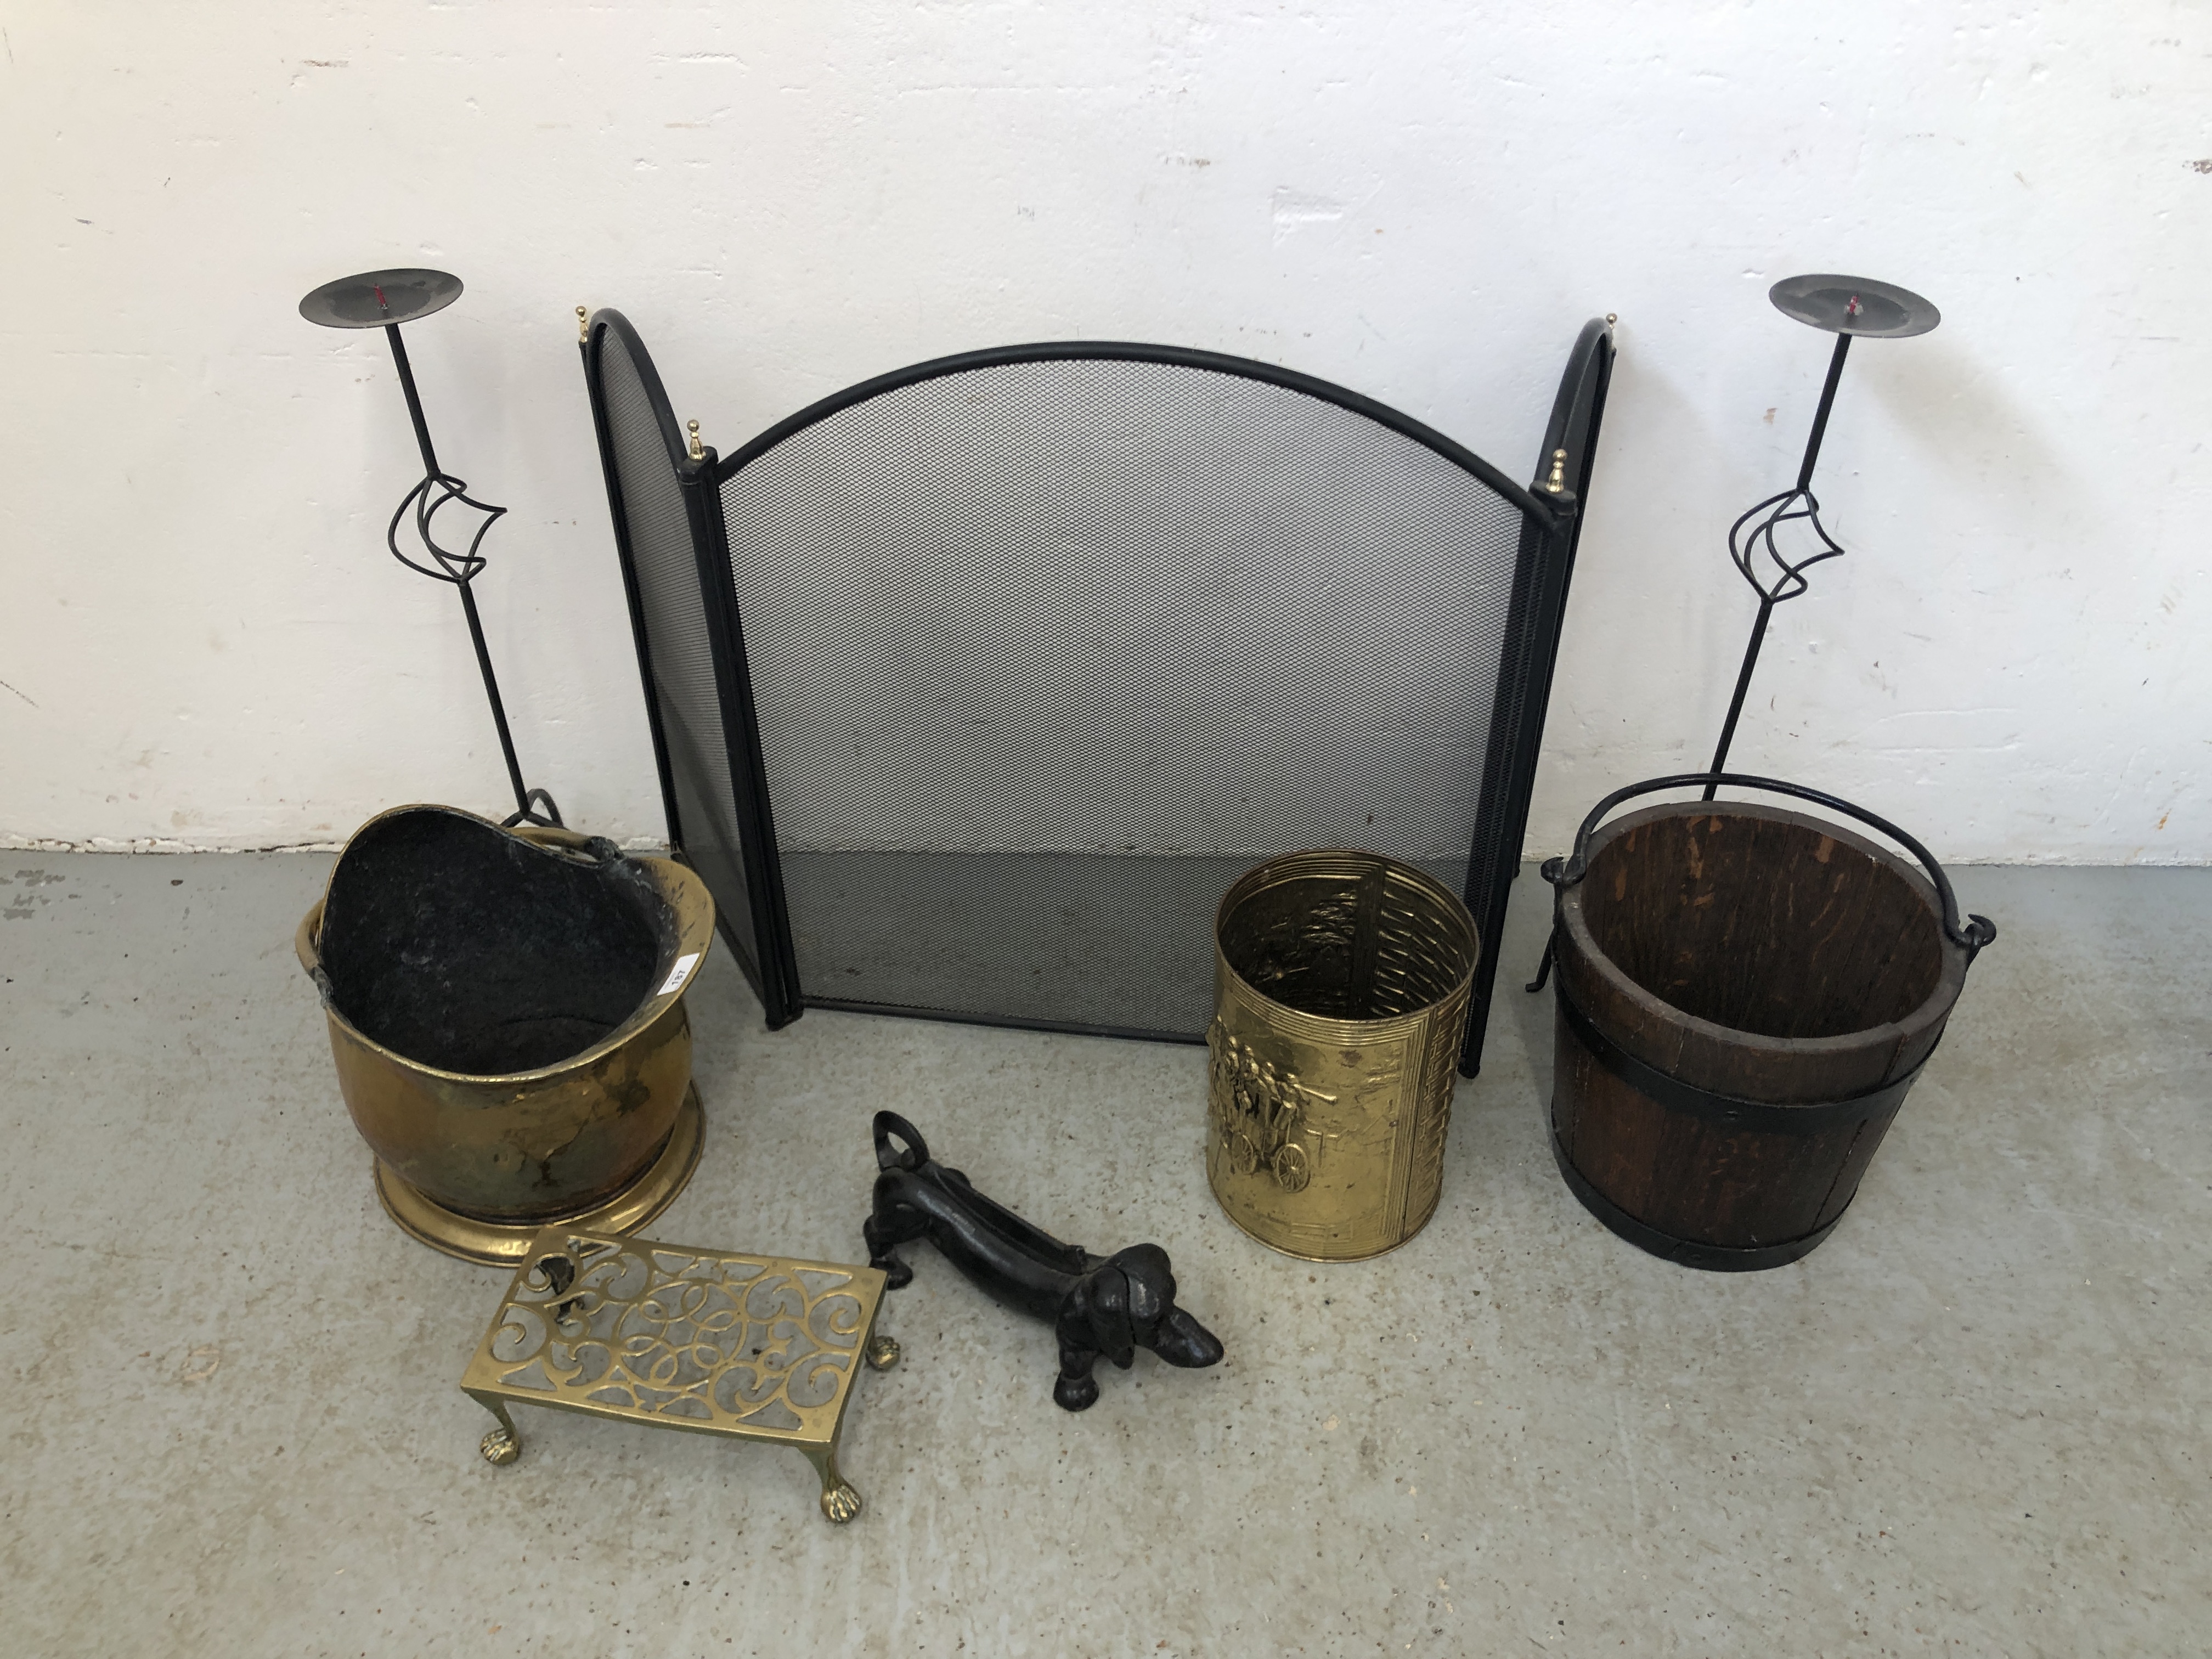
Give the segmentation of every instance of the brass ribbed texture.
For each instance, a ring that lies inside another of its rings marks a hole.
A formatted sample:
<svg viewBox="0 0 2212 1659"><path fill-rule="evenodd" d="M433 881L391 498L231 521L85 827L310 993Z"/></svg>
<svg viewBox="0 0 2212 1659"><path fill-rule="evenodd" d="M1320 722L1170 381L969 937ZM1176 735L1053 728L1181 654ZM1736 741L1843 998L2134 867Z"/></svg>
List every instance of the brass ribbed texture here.
<svg viewBox="0 0 2212 1659"><path fill-rule="evenodd" d="M1239 1226L1274 1248L1310 1260L1356 1260L1395 1248L1425 1225L1438 1202L1454 1077L1480 948L1474 923L1455 895L1418 870L1370 853L1326 850L1296 854L1267 862L1239 880L1224 899L1216 924L1217 992L1209 1098L1208 1175L1217 1198Z"/></svg>

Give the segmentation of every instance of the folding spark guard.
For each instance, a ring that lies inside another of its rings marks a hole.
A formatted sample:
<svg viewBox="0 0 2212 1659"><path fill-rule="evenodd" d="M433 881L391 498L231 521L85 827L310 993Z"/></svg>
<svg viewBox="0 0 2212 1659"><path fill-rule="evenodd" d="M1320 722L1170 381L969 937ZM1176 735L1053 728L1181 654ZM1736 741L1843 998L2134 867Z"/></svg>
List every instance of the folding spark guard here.
<svg viewBox="0 0 2212 1659"><path fill-rule="evenodd" d="M1516 869L1567 591L1614 349L1608 319L1585 325L1570 356L1529 489L1421 422L1342 387L1259 362L1167 346L1090 341L1013 346L936 359L866 381L805 408L724 458L680 428L638 331L605 309L584 320L582 349L672 844L708 882L731 946L776 1027L811 1006L1200 1042L1212 1012L1212 916L1228 886L1255 863L1302 848L1358 848L1414 865L1464 895L1483 940L1462 1070L1477 1068L1509 887Z"/></svg>

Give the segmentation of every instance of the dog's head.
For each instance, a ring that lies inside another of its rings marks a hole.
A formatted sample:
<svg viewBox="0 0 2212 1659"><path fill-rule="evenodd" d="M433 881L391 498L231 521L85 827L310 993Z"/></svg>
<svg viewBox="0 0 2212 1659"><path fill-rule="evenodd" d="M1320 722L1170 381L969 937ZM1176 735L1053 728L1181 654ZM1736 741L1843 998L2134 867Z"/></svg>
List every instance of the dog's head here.
<svg viewBox="0 0 2212 1659"><path fill-rule="evenodd" d="M1203 1368L1218 1363L1224 1353L1221 1342L1175 1304L1176 1285L1167 1254L1157 1245L1146 1243L1124 1249L1076 1284L1061 1317L1076 1323L1086 1344L1124 1370L1132 1364L1135 1348L1148 1348L1169 1364L1185 1368Z"/></svg>

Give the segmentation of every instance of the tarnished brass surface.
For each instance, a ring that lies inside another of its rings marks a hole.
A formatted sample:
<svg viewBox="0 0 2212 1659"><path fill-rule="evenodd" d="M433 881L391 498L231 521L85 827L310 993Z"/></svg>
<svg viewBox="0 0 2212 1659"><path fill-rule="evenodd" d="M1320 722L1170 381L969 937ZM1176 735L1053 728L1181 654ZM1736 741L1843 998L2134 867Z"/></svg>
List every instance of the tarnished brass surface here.
<svg viewBox="0 0 2212 1659"><path fill-rule="evenodd" d="M862 1499L836 1468L837 1440L860 1364L884 1370L898 1363L899 1345L874 1329L886 1276L873 1267L704 1250L555 1227L535 1237L460 1386L499 1420L478 1449L495 1467L514 1462L521 1444L507 1406L518 1402L795 1448L814 1466L821 1483L820 1509L839 1524L859 1515Z"/></svg>
<svg viewBox="0 0 2212 1659"><path fill-rule="evenodd" d="M444 1252L486 1265L511 1267L524 1260L542 1229L538 1224L504 1224L475 1218L438 1206L379 1162L374 1165L376 1193L387 1214L404 1232ZM660 1152L641 1176L607 1202L565 1220L571 1228L605 1233L626 1233L651 1222L680 1194L696 1168L703 1140L703 1115L696 1086L688 1088L674 1126Z"/></svg>
<svg viewBox="0 0 2212 1659"><path fill-rule="evenodd" d="M1210 1185L1231 1220L1267 1245L1310 1261L1352 1261L1378 1255L1409 1240L1431 1218L1438 1201L1450 1103L1479 949L1475 926L1458 897L1417 869L1367 853L1322 850L1284 855L1247 873L1225 895L1216 920L1216 1014L1206 1036L1211 1053L1207 1164Z"/></svg>
<svg viewBox="0 0 2212 1659"><path fill-rule="evenodd" d="M447 1253L477 1261L515 1261L518 1237L553 1222L614 1215L637 1225L675 1197L696 1163L697 1127L693 1124L687 1153L678 1131L679 1113L691 1094L691 1037L683 996L714 941L714 908L704 881L686 867L664 858L639 860L674 913L677 935L656 969L658 990L607 1037L553 1066L498 1075L464 1075L418 1063L368 1038L325 1002L329 1034L342 1093L356 1126L377 1158L379 1190L387 1209L410 1234ZM312 975L319 966L319 901L304 917L295 940L300 962ZM507 832L544 845L581 847L586 838L571 831L526 825ZM651 1181L655 1192L632 1193Z"/></svg>

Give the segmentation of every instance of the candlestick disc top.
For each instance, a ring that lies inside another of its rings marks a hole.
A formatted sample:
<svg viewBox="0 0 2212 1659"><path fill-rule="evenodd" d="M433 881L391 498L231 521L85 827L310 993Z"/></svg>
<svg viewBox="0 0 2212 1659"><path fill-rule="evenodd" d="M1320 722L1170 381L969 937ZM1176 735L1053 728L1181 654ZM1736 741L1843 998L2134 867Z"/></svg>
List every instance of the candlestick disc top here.
<svg viewBox="0 0 2212 1659"><path fill-rule="evenodd" d="M458 276L434 270L404 268L368 272L338 279L319 287L302 299L298 308L304 319L319 325L337 328L371 328L412 320L444 308L462 295L463 284Z"/></svg>
<svg viewBox="0 0 2212 1659"><path fill-rule="evenodd" d="M1831 274L1812 274L1789 277L1773 285L1768 296L1778 309L1794 319L1826 331L1872 337L1901 338L1929 332L1940 324L1941 314L1935 304L1911 291L1878 280Z"/></svg>

